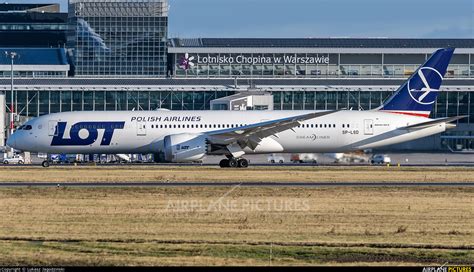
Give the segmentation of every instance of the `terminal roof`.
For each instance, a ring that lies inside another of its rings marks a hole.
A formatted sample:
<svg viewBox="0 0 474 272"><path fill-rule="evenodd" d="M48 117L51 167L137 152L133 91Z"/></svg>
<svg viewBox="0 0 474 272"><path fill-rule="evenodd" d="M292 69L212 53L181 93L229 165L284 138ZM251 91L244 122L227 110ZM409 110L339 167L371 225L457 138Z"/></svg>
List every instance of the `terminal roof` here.
<svg viewBox="0 0 474 272"><path fill-rule="evenodd" d="M188 38L186 39L174 38L169 40L169 47L240 47L268 47L283 48L288 47L293 48L297 47L306 48L442 48L446 47L465 48L474 48L474 39L435 39L377 38Z"/></svg>

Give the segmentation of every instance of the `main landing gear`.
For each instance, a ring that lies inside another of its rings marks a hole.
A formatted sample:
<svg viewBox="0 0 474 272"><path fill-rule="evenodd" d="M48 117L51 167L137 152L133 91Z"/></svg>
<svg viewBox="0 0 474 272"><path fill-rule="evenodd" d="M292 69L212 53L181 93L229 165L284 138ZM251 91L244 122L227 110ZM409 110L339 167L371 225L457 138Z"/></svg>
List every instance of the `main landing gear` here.
<svg viewBox="0 0 474 272"><path fill-rule="evenodd" d="M247 168L249 164L248 160L244 158L231 158L229 159L224 159L220 161L219 166L222 168Z"/></svg>

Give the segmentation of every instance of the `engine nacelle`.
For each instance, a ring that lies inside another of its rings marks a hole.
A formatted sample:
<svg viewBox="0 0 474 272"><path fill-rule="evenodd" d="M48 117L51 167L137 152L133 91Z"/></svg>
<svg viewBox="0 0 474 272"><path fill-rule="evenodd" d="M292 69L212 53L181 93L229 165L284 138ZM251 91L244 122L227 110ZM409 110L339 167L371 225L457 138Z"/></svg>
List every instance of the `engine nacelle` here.
<svg viewBox="0 0 474 272"><path fill-rule="evenodd" d="M176 134L165 136L164 141L164 150L165 160L169 162L189 162L196 161L201 159L207 154L207 148L206 137L201 134L181 133L183 134Z"/></svg>

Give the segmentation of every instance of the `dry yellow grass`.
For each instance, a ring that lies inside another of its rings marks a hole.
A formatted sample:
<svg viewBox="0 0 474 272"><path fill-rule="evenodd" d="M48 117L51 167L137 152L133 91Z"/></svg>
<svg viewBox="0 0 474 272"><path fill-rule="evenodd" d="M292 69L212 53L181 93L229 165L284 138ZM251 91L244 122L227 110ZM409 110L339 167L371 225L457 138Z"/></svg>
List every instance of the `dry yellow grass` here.
<svg viewBox="0 0 474 272"><path fill-rule="evenodd" d="M370 182L375 181L414 182L474 182L474 168L464 167L367 167L272 167L251 167L247 169L221 169L217 167L182 166L137 166L97 167L89 166L53 167L46 169L39 167L0 167L0 182L19 181L39 182L43 181L58 182L95 182L102 181L106 182L161 181L236 181L240 182L253 181L269 182L274 181L287 182L337 182L360 181Z"/></svg>
<svg viewBox="0 0 474 272"><path fill-rule="evenodd" d="M358 263L367 264L418 264L467 263L474 259L473 219L472 200L474 187L448 188L254 188L240 187L230 188L194 187L172 188L106 188L86 189L67 188L5 188L0 191L0 263L7 264L84 265L95 264L156 265L247 265L269 265L269 251L272 246L272 265L332 264Z"/></svg>

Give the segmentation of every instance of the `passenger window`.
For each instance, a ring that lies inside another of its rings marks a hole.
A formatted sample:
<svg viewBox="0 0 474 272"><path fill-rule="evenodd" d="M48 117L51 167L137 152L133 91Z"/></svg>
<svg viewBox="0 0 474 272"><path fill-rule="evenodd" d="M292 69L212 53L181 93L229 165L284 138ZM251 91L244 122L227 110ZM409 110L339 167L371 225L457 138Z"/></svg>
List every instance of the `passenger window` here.
<svg viewBox="0 0 474 272"><path fill-rule="evenodd" d="M327 128L327 124L324 124L324 128Z"/></svg>
<svg viewBox="0 0 474 272"><path fill-rule="evenodd" d="M347 124L347 128L351 127L349 126L351 125Z"/></svg>
<svg viewBox="0 0 474 272"><path fill-rule="evenodd" d="M346 125L342 124L342 128L345 128L345 126Z"/></svg>

